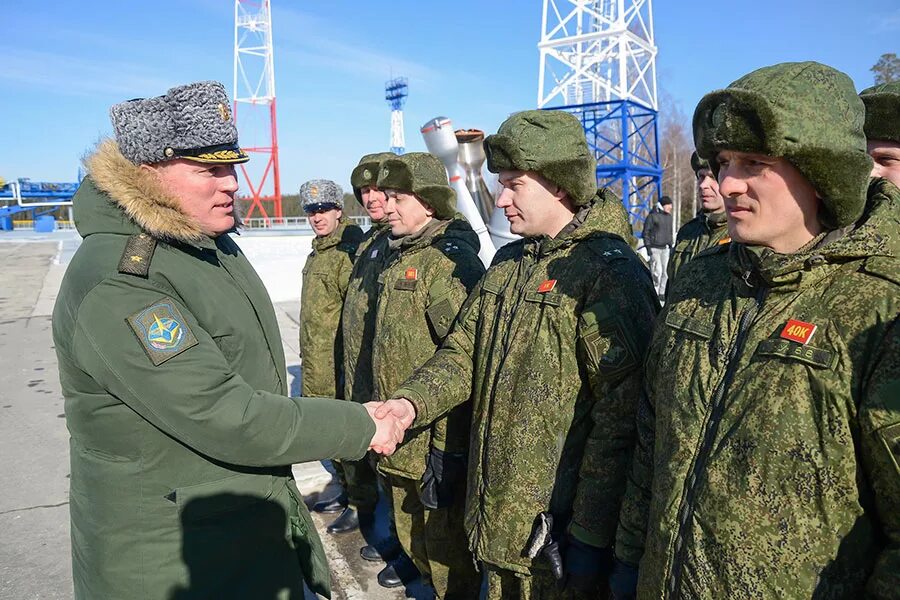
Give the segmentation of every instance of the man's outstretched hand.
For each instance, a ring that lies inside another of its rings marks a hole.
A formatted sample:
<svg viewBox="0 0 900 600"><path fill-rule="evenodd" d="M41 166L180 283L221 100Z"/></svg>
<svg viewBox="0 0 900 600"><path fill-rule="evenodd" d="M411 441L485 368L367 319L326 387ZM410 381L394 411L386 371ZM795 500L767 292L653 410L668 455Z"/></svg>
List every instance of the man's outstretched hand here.
<svg viewBox="0 0 900 600"><path fill-rule="evenodd" d="M393 398L379 405L375 413L376 418L386 418L390 416L398 420L402 425L404 430L410 427L416 416L416 412L415 408L409 400L405 398Z"/></svg>
<svg viewBox="0 0 900 600"><path fill-rule="evenodd" d="M376 431L370 442L369 449L384 455L391 455L396 449L397 445L401 443L404 437L406 427L400 420L389 413L385 413L385 416L379 417L376 412L384 403L370 402L363 404L376 426Z"/></svg>

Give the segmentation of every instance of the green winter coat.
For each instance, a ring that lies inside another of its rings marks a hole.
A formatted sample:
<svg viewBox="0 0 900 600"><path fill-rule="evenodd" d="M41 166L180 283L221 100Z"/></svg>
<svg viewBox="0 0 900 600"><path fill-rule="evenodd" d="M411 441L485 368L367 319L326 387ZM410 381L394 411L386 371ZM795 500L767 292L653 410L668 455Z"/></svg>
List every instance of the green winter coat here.
<svg viewBox="0 0 900 600"><path fill-rule="evenodd" d="M232 597L302 598L302 581L327 596L331 579L321 544L291 476L290 464L330 457L359 458L365 453L375 427L362 407L330 400L290 398L276 316L263 284L229 234L210 239L165 195L151 175L128 162L110 141L86 162L90 173L74 198L75 223L84 240L67 269L53 313L53 331L70 440L71 479L70 486L71 535L75 597L81 599L149 599ZM151 258L152 235L160 239Z"/></svg>
<svg viewBox="0 0 900 600"><path fill-rule="evenodd" d="M785 255L737 244L712 248L687 265L674 285L655 332L647 362L646 397L638 413L639 442L622 514L616 552L621 561L640 565L639 598L897 598L900 591L900 259L895 252L897 234L879 228L879 209L851 231L820 236L795 254ZM895 204L900 191L884 181L870 188L870 200L882 207ZM815 325L814 336L806 338L803 323L791 330L790 320ZM788 339L793 332L807 343Z"/></svg>
<svg viewBox="0 0 900 600"><path fill-rule="evenodd" d="M683 266L703 251L720 243L727 243L728 239L727 216L724 211L710 214L701 213L683 225L678 231L675 244L667 268L668 288L672 287L674 279Z"/></svg>
<svg viewBox="0 0 900 600"><path fill-rule="evenodd" d="M315 238L303 270L299 327L299 343L302 360L302 396L342 397L344 391L341 328L341 313L353 266L352 261L363 238L363 233L361 229L342 218L333 232L329 235Z"/></svg>
<svg viewBox="0 0 900 600"><path fill-rule="evenodd" d="M393 395L408 398L418 410L415 424L428 423L472 397L473 407L465 526L476 559L520 573L549 568L543 558L529 559L523 555L536 517L544 510L553 513L558 537L569 527L586 542L611 547L634 436L634 417L640 385L640 367L658 305L648 271L626 241L631 232L618 200L605 191L554 239L543 237L515 241L500 249L488 271L464 304L456 325L438 352ZM586 446L593 458L581 465Z"/></svg>
<svg viewBox="0 0 900 600"><path fill-rule="evenodd" d="M372 352L375 324L375 309L378 290L378 276L382 269L387 256L390 227L382 222L373 224L357 251L347 288L342 315L342 328L344 371L344 398L359 403L370 402L373 392Z"/></svg>
<svg viewBox="0 0 900 600"><path fill-rule="evenodd" d="M418 233L390 241L389 255L378 279L378 293L372 354L374 388L373 400L382 401L394 396L393 391L432 356L449 331L465 299L484 273L484 267L478 256L479 244L477 236L462 215L457 215L453 220L445 221L434 220ZM379 458L379 470L385 473L418 480L424 473L430 444L454 452L465 452L468 448L470 417L470 406L459 406L444 418L418 422L417 428L408 431L404 440L393 455Z"/></svg>

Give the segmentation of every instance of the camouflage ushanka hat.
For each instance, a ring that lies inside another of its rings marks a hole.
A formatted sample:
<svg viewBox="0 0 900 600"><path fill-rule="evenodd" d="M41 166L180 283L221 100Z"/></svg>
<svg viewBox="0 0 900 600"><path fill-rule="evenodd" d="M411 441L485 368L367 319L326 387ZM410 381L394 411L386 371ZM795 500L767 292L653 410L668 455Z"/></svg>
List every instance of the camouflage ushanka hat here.
<svg viewBox="0 0 900 600"><path fill-rule="evenodd" d="M716 154L723 149L783 157L793 164L813 185L824 204L820 219L826 228L843 227L856 221L862 215L872 161L866 153L866 139L863 131L864 107L849 77L836 69L814 62L780 63L759 69L737 80L724 89L712 92L702 98L693 115L694 142L699 155L710 161L712 170L717 174Z"/></svg>
<svg viewBox="0 0 900 600"><path fill-rule="evenodd" d="M695 174L704 169L710 169L710 162L702 158L694 151L691 155L690 162L691 160L691 166Z"/></svg>
<svg viewBox="0 0 900 600"><path fill-rule="evenodd" d="M580 206L589 204L597 192L596 173L596 162L588 147L581 122L573 115L567 112L551 110L530 110L514 114L502 123L497 133L486 138L484 145L489 170L494 173L506 170L535 172L565 190L573 203Z"/></svg>
<svg viewBox="0 0 900 600"><path fill-rule="evenodd" d="M214 81L204 81L171 88L164 96L131 100L111 106L110 115L119 151L134 164L150 164L182 158L204 163L243 163L250 159L238 145L238 133L232 118L229 99L222 84Z"/></svg>
<svg viewBox="0 0 900 600"><path fill-rule="evenodd" d="M375 185L377 181L381 163L386 159L398 156L392 152L382 152L364 155L360 160L359 163L352 171L350 180L354 195L359 203L365 207L362 198L361 192L362 188Z"/></svg>
<svg viewBox="0 0 900 600"><path fill-rule="evenodd" d="M307 213L311 213L324 210L337 209L343 209L343 192L341 187L336 183L330 180L322 179L316 179L305 182L301 187L299 193L302 209Z"/></svg>
<svg viewBox="0 0 900 600"><path fill-rule="evenodd" d="M865 134L869 140L885 140L900 143L900 81L878 85L863 90L860 95L866 109L865 126Z"/></svg>
<svg viewBox="0 0 900 600"><path fill-rule="evenodd" d="M376 186L382 190L392 189L414 194L433 209L435 218L442 220L451 219L456 212L456 193L449 185L447 171L439 159L429 153L413 152L382 161Z"/></svg>

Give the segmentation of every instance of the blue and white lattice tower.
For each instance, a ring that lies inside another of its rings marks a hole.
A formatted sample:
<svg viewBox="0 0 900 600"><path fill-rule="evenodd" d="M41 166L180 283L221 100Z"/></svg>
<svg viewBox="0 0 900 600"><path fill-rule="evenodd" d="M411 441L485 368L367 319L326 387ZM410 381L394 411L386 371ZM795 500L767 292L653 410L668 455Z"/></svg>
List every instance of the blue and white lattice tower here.
<svg viewBox="0 0 900 600"><path fill-rule="evenodd" d="M588 141L598 161L597 174L599 185L610 187L620 195L634 225L643 221L655 197L659 196L662 171L659 160L659 146L657 134L657 93L655 60L657 55L652 18L652 0L544 0L543 5L538 98L538 108L566 110L581 118Z"/></svg>
<svg viewBox="0 0 900 600"><path fill-rule="evenodd" d="M408 94L408 80L404 76L387 81L385 85L385 98L391 107L391 132L390 151L402 155L405 151L405 141L403 119L403 107Z"/></svg>

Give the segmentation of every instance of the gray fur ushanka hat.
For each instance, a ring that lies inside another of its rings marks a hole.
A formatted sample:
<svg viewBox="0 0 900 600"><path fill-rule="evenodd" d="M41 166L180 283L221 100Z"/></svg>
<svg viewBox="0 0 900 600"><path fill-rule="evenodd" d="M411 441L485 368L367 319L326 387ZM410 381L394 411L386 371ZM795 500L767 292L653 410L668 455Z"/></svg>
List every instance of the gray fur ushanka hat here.
<svg viewBox="0 0 900 600"><path fill-rule="evenodd" d="M301 205L305 213L311 213L324 210L337 209L343 209L343 190L338 184L330 180L322 179L316 179L305 182L301 187L299 193Z"/></svg>
<svg viewBox="0 0 900 600"><path fill-rule="evenodd" d="M864 107L849 77L836 69L815 62L780 63L753 71L723 89L708 94L700 100L693 117L694 140L699 156L708 160L713 171L718 175L717 153L723 149L785 158L805 176L824 203L820 218L825 227L832 229L849 225L862 216L872 161L866 153L866 139L863 131Z"/></svg>
<svg viewBox="0 0 900 600"><path fill-rule="evenodd" d="M229 99L222 84L214 81L204 81L171 88L165 95L131 100L110 107L110 116L119 150L133 164L150 164L182 158L204 163L243 163L250 159L238 145L238 134L232 118Z"/></svg>

